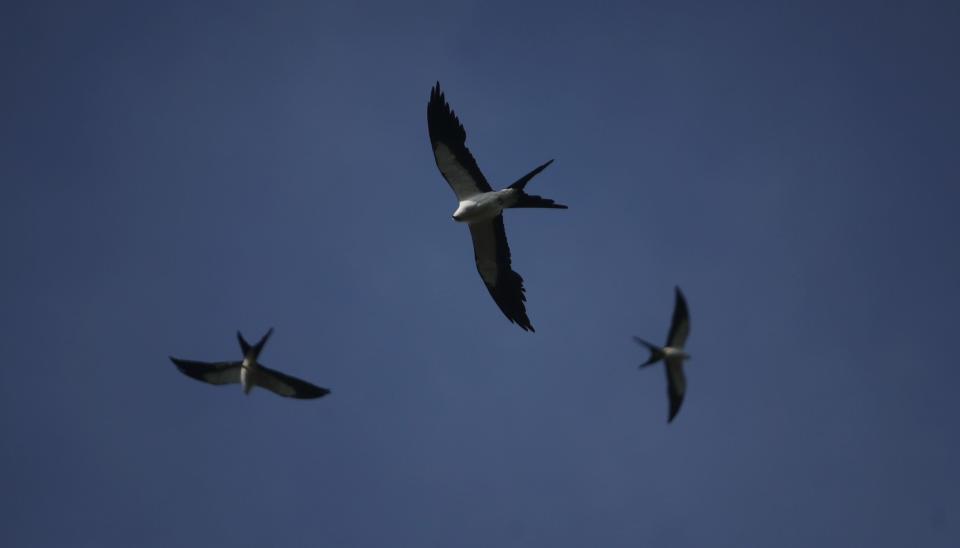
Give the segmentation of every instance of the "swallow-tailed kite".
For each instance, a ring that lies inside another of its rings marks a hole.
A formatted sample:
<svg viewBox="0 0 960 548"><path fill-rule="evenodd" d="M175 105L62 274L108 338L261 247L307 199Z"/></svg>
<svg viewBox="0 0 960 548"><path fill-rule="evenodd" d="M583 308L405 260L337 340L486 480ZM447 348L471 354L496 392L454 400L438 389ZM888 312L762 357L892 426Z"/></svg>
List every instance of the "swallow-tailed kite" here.
<svg viewBox="0 0 960 548"><path fill-rule="evenodd" d="M661 348L637 337L633 337L636 342L646 347L650 352L650 358L639 367L645 367L663 360L665 364L668 385L669 411L668 423L672 421L677 414L682 403L686 389L686 381L683 369L684 360L689 359L690 355L684 351L684 346L690 330L690 321L686 301L679 287L675 287L675 307L666 345Z"/></svg>
<svg viewBox="0 0 960 548"><path fill-rule="evenodd" d="M265 367L258 362L258 357L273 331L272 327L257 344L250 346L238 330L237 336L244 356L242 361L210 363L177 359L171 356L171 360L183 374L198 380L217 385L241 383L243 387L244 393L248 394L254 386L259 386L282 396L301 399L319 398L329 394L329 390Z"/></svg>
<svg viewBox="0 0 960 548"><path fill-rule="evenodd" d="M453 217L454 221L468 223L473 242L477 269L489 292L505 316L525 330L534 331L525 309L525 292L522 277L511 269L511 257L504 229L502 211L507 208L544 208L567 209L565 205L557 204L552 200L525 193L523 189L530 180L554 161L544 163L503 190L493 191L465 144L466 136L465 130L446 100L438 82L432 90L427 110L428 130L436 163L441 173L455 193L459 203Z"/></svg>

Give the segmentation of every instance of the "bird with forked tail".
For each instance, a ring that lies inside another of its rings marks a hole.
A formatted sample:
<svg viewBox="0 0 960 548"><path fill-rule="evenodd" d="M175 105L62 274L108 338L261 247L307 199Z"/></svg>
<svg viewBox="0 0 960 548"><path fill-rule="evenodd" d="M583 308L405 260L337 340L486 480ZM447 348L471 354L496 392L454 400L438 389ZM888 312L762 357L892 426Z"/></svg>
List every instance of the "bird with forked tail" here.
<svg viewBox="0 0 960 548"><path fill-rule="evenodd" d="M526 193L525 188L528 182L553 162L549 161L532 170L505 189L494 191L487 181L465 143L466 133L458 118L447 102L438 82L432 90L427 109L428 131L436 164L444 178L456 194L458 206L452 216L455 221L468 224L473 242L477 269L491 296L506 317L526 331L535 331L524 306L526 299L522 276L512 270L510 249L507 242L502 213L507 208L533 208L568 209L566 205L558 204L553 200Z"/></svg>
<svg viewBox="0 0 960 548"><path fill-rule="evenodd" d="M690 355L683 349L690 330L690 320L686 300L679 287L675 287L675 307L666 345L662 347L653 344L638 337L634 337L635 341L649 350L650 355L647 361L639 366L643 368L662 361L664 362L667 377L669 406L668 423L672 421L679 411L686 391L686 379L683 369L683 361L690 359Z"/></svg>
<svg viewBox="0 0 960 548"><path fill-rule="evenodd" d="M282 396L300 399L311 399L323 397L331 392L327 389L265 367L257 360L273 331L272 327L255 345L250 345L238 330L237 336L244 357L242 361L222 362L203 362L170 358L180 372L192 378L214 385L241 384L245 394L249 394L254 386L259 386Z"/></svg>

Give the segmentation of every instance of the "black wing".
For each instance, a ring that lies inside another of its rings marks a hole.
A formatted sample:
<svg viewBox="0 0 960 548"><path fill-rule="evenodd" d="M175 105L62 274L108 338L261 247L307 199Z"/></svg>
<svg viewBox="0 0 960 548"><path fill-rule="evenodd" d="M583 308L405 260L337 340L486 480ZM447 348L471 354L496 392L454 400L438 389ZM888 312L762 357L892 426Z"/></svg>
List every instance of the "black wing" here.
<svg viewBox="0 0 960 548"><path fill-rule="evenodd" d="M683 368L683 364L682 360L667 359L666 364L666 371L668 384L669 412L668 423L672 421L679 411L683 401L686 389L686 380Z"/></svg>
<svg viewBox="0 0 960 548"><path fill-rule="evenodd" d="M240 382L240 374L241 362L204 362L185 360L170 357L171 361L175 364L179 371L192 378L215 385L234 384Z"/></svg>
<svg viewBox="0 0 960 548"><path fill-rule="evenodd" d="M465 130L455 114L446 101L438 83L432 90L427 110L428 131L437 166L460 200L474 195L492 190L472 155L465 145L466 135Z"/></svg>
<svg viewBox="0 0 960 548"><path fill-rule="evenodd" d="M507 318L525 330L535 331L527 315L524 303L526 299L522 277L511 269L511 256L505 233L502 214L488 221L469 224L474 246L477 269L490 294Z"/></svg>
<svg viewBox="0 0 960 548"><path fill-rule="evenodd" d="M322 397L330 393L330 390L312 384L302 380L279 372L268 368L261 365L255 378L256 384L277 394L286 397L301 399L312 399Z"/></svg>
<svg viewBox="0 0 960 548"><path fill-rule="evenodd" d="M667 346L675 348L683 348L690 331L690 322L688 310L685 298L679 287L675 287L676 298L674 311L670 329L667 340Z"/></svg>

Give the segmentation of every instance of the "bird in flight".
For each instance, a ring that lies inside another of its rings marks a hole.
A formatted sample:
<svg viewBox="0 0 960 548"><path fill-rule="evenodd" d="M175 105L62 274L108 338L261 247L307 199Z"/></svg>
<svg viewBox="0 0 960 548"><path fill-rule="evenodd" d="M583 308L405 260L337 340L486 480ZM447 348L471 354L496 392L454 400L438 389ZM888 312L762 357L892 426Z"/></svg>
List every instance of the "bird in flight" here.
<svg viewBox="0 0 960 548"><path fill-rule="evenodd" d="M477 269L490 294L506 317L524 330L534 331L524 305L526 299L522 277L511 269L511 256L505 232L502 213L506 208L537 208L568 209L565 205L557 204L552 200L525 193L524 188L529 181L554 161L549 161L536 168L506 188L498 191L492 189L465 144L466 136L465 130L446 100L438 82L432 89L427 109L428 131L436 163L442 175L454 191L459 203L452 217L455 221L468 224L473 242Z"/></svg>
<svg viewBox="0 0 960 548"><path fill-rule="evenodd" d="M242 361L222 362L202 362L178 359L171 356L171 360L182 373L192 378L215 385L242 384L244 393L248 395L254 386L259 386L282 396L301 399L312 399L322 397L330 393L328 389L316 386L310 383L268 368L259 363L258 358L273 331L272 327L257 344L251 346L238 330L237 335L244 357Z"/></svg>
<svg viewBox="0 0 960 548"><path fill-rule="evenodd" d="M686 300L679 287L675 287L675 307L666 345L662 348L638 337L633 337L637 343L646 347L650 352L649 359L639 367L646 367L662 360L665 364L668 388L669 408L668 423L672 421L677 414L683 401L686 390L686 380L683 369L684 360L689 359L690 355L684 351L684 346L690 330L690 320Z"/></svg>

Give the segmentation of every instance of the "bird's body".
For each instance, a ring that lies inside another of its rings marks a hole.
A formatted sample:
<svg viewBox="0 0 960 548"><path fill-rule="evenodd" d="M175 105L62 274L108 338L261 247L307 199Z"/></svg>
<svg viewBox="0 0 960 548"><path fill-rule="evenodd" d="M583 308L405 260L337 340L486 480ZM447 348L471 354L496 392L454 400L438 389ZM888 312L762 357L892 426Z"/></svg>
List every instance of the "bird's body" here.
<svg viewBox="0 0 960 548"><path fill-rule="evenodd" d="M477 269L489 292L505 316L525 330L534 331L524 305L526 299L522 276L512 270L510 252L503 223L502 211L509 208L539 208L566 209L565 205L557 204L552 200L528 194L524 190L525 185L553 161L547 161L503 190L493 190L465 145L466 135L465 130L445 99L438 82L432 90L427 110L428 131L437 167L456 195L459 204L452 216L455 221L468 224L473 242Z"/></svg>
<svg viewBox="0 0 960 548"><path fill-rule="evenodd" d="M249 394L252 389L256 384L257 377L259 368L259 364L255 360L249 360L245 358L241 364L240 375L241 383L245 394Z"/></svg>
<svg viewBox="0 0 960 548"><path fill-rule="evenodd" d="M683 370L684 361L690 359L690 355L683 349L690 331L690 318L685 298L679 287L675 287L675 307L666 346L660 347L638 337L633 337L636 342L644 346L651 352L647 361L639 366L642 368L664 361L667 379L669 405L668 422L672 421L678 413L684 398L686 390L686 377Z"/></svg>
<svg viewBox="0 0 960 548"><path fill-rule="evenodd" d="M665 355L664 359L667 360L675 359L682 360L688 359L691 356L681 348L677 348L666 346L662 349Z"/></svg>
<svg viewBox="0 0 960 548"><path fill-rule="evenodd" d="M202 362L178 359L171 356L171 360L182 373L194 379L217 385L241 383L244 394L249 394L256 385L282 396L300 399L310 399L322 397L330 393L329 390L265 367L257 360L273 330L271 328L264 337L255 345L249 345L238 331L237 336L244 355L242 361L228 362Z"/></svg>
<svg viewBox="0 0 960 548"><path fill-rule="evenodd" d="M460 201L452 217L455 221L469 224L488 221L501 214L504 209L512 207L518 201L518 194L516 190L508 188L498 191L493 191L476 194Z"/></svg>

